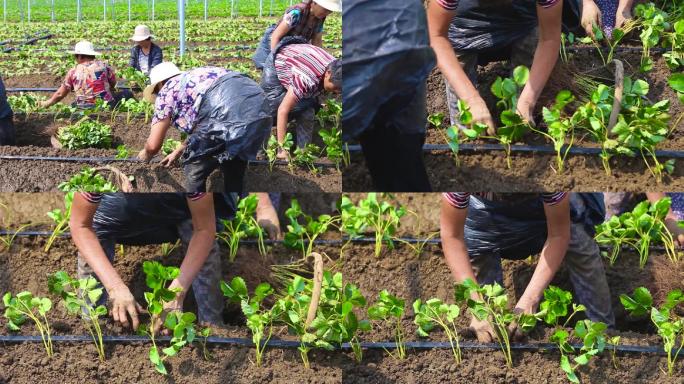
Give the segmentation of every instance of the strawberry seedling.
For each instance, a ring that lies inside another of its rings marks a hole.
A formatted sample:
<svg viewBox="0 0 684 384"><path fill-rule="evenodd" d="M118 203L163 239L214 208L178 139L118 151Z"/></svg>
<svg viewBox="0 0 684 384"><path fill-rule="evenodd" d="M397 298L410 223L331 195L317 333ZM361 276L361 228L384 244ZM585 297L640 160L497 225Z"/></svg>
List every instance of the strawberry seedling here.
<svg viewBox="0 0 684 384"><path fill-rule="evenodd" d="M391 250L394 246L393 239L400 225L400 220L407 212L405 207L401 206L396 207L386 201L379 202L376 193L368 193L366 198L359 201L358 206L353 204L347 196L343 196L339 205L339 209L341 213L341 231L346 234L352 239L362 238L364 234L370 231L374 231L375 243L374 253L376 257L380 256L382 249L382 244L386 243Z"/></svg>
<svg viewBox="0 0 684 384"><path fill-rule="evenodd" d="M575 356L571 363L569 355L578 351L569 343L570 333L564 329L559 329L550 337L551 341L557 344L561 355L560 366L565 373L568 380L574 383L580 383L576 371L579 367L587 365L592 357L597 355L603 352L607 344L605 332L607 328L606 324L599 322L593 322L589 320L584 320L577 322L574 331L574 336L582 340L583 343L579 350L579 355Z"/></svg>
<svg viewBox="0 0 684 384"><path fill-rule="evenodd" d="M247 321L247 325L252 333L252 340L255 346L256 352L256 367L261 366L264 351L272 335L272 329L271 325L273 320L272 311L266 308L263 300L272 295L274 291L269 283L261 283L255 288L253 296L250 298L248 294L246 285L244 281L241 277L234 277L229 284L224 281L221 282L221 289L223 293L231 302L240 304L243 313ZM268 327L268 332L265 331Z"/></svg>
<svg viewBox="0 0 684 384"><path fill-rule="evenodd" d="M109 126L87 118L84 118L74 124L60 128L57 133L57 138L62 147L68 149L99 148L110 149L112 144L112 136L111 127Z"/></svg>
<svg viewBox="0 0 684 384"><path fill-rule="evenodd" d="M71 277L64 271L59 271L49 277L48 282L49 291L53 294L60 296L63 304L69 314L75 316L79 316L83 319L88 330L94 342L101 362L104 362L105 356L102 332L99 322L99 318L107 315L107 308L103 305L97 305L103 293L103 289L94 277L90 277L82 279L75 279Z"/></svg>
<svg viewBox="0 0 684 384"><path fill-rule="evenodd" d="M564 111L567 105L571 103L575 100L573 95L568 90L563 90L557 94L554 105L550 108L543 107L543 119L547 126L548 133L532 128L536 132L541 134L553 142L556 155L557 173L563 173L565 160L574 141L574 127L578 119L574 116L568 116ZM562 149L565 145L565 150Z"/></svg>
<svg viewBox="0 0 684 384"><path fill-rule="evenodd" d="M590 100L585 104L578 108L573 118L579 126L585 129L589 132L596 142L601 143L601 153L600 157L604 168L607 175L611 175L610 160L618 145L617 141L610 139L609 134L609 120L613 107L613 99L610 88L603 84L599 84L595 90L591 93Z"/></svg>
<svg viewBox="0 0 684 384"><path fill-rule="evenodd" d="M285 292L280 295L281 296L273 308L273 314L274 318L288 326L289 332L298 336L300 343L298 349L305 368L309 368L308 352L311 350L312 346L319 346L320 343L315 334L309 332L306 322L308 311L311 304L311 294L312 286L311 282L298 275L294 275L291 280L285 287Z"/></svg>
<svg viewBox="0 0 684 384"><path fill-rule="evenodd" d="M379 294L378 301L374 305L369 307L367 311L370 320L378 321L382 321L386 323L393 323L394 327L395 342L396 348L396 354L388 351L386 352L394 358L405 359L406 353L402 325L401 321L404 314L405 306L405 301L391 294L386 290L382 290Z"/></svg>
<svg viewBox="0 0 684 384"><path fill-rule="evenodd" d="M56 239L64 233L65 233L69 222L74 194L74 192L67 192L64 197L64 210L57 208L47 213L47 216L51 218L55 223L55 227L48 239L45 246L44 251L48 252Z"/></svg>
<svg viewBox="0 0 684 384"><path fill-rule="evenodd" d="M52 301L48 298L40 298L27 291L23 291L14 296L8 291L3 297L3 303L5 308L4 317L8 320L7 327L12 331L19 331L21 326L29 319L33 321L41 336L42 341L48 357L53 357L53 349L50 325L46 315L52 309Z"/></svg>
<svg viewBox="0 0 684 384"><path fill-rule="evenodd" d="M117 147L117 153L115 157L117 159L127 159L132 156L131 155L131 150L126 147L127 146L123 144L118 146Z"/></svg>
<svg viewBox="0 0 684 384"><path fill-rule="evenodd" d="M257 195L253 194L239 200L238 207L233 218L229 220L221 219L222 231L217 233L217 238L225 242L229 249L229 260L233 262L237 254L240 241L245 238L257 237L259 251L263 256L266 252L264 241L264 231L259 225L255 217L258 203Z"/></svg>
<svg viewBox="0 0 684 384"><path fill-rule="evenodd" d="M640 287L634 290L633 297L623 294L620 296L620 300L625 308L631 316L638 317L644 316L650 313L651 320L658 330L658 334L662 339L664 343L664 349L667 354L667 372L669 376L673 376L676 361L680 354L684 348L684 317L680 316L681 310L684 303L684 293L680 290L676 290L669 292L664 303L658 309L653 304L653 300L649 291L645 287Z"/></svg>
<svg viewBox="0 0 684 384"><path fill-rule="evenodd" d="M449 340L456 365L462 363L462 355L459 343L459 335L454 321L460 316L460 307L455 304L447 304L436 298L432 298L423 303L419 298L413 304L413 308L415 316L414 322L418 327L417 332L420 337L428 337L430 332L438 325L443 329Z"/></svg>
<svg viewBox="0 0 684 384"><path fill-rule="evenodd" d="M181 143L180 141L169 138L164 141L162 145L162 154L166 156L170 155L175 150L180 147Z"/></svg>
<svg viewBox="0 0 684 384"><path fill-rule="evenodd" d="M506 149L506 157L508 168L511 169L511 161L510 156L512 143L521 138L527 131L529 126L516 111L519 94L529 78L529 69L524 66L519 66L514 69L512 78L505 78L497 77L491 88L492 93L498 98L497 107L502 110L500 117L501 122L503 126L499 127L495 139L499 141Z"/></svg>
<svg viewBox="0 0 684 384"><path fill-rule="evenodd" d="M64 192L89 192L106 193L117 192L118 188L112 183L106 179L94 169L86 166L78 173L74 175L67 181L63 182L58 185L58 189Z"/></svg>
<svg viewBox="0 0 684 384"><path fill-rule="evenodd" d="M658 8L651 2L646 4L638 4L634 9L634 15L639 18L642 29L640 36L643 48L640 69L643 72L648 72L653 69L654 63L649 49L657 47L665 31L670 29L670 24L667 20L669 16L664 11Z"/></svg>
<svg viewBox="0 0 684 384"><path fill-rule="evenodd" d="M319 236L327 231L329 227L337 222L338 218L328 215L321 215L316 219L304 213L301 209L301 207L296 199L292 199L290 208L286 210L285 214L291 224L287 224L287 231L284 236L284 245L290 249L301 249L304 258L310 255L313 249L314 242ZM300 219L305 223L300 225Z"/></svg>
<svg viewBox="0 0 684 384"><path fill-rule="evenodd" d="M308 168L313 175L319 173L319 169L315 163L318 158L318 155L321 151L319 147L316 144L310 143L302 148L297 147L294 151L293 156L291 160L291 164Z"/></svg>
<svg viewBox="0 0 684 384"><path fill-rule="evenodd" d="M267 158L269 162L269 171L273 172L272 171L274 165L277 160L277 155L279 151L284 151L289 153L289 149L293 146L293 139L292 134L288 132L285 137L283 143L279 143L275 136L271 136L268 141L265 151Z"/></svg>

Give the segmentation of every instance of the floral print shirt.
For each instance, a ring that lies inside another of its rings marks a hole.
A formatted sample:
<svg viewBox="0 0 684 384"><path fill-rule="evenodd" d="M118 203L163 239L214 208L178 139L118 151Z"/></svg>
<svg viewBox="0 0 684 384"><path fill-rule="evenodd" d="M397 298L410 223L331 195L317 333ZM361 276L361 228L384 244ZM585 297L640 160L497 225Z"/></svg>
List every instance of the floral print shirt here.
<svg viewBox="0 0 684 384"><path fill-rule="evenodd" d="M77 64L75 68L70 69L63 83L63 85L76 94L76 105L80 107L89 107L94 106L98 97L108 102L113 100L111 86L116 83L116 78L114 70L104 62L98 60L94 60L87 63Z"/></svg>
<svg viewBox="0 0 684 384"><path fill-rule="evenodd" d="M229 73L229 71L223 68L213 67L200 67L181 74L167 81L165 85L160 90L155 102L155 113L152 120L152 125L170 116L172 125L184 133L190 134L193 132L202 97L215 81Z"/></svg>

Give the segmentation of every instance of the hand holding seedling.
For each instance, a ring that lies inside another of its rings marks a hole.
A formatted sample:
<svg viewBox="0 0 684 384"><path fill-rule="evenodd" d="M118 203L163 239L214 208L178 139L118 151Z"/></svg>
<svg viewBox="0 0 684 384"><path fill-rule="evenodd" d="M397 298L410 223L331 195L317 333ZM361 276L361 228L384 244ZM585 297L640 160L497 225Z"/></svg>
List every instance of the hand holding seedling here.
<svg viewBox="0 0 684 384"><path fill-rule="evenodd" d="M488 135L492 136L496 135L496 126L494 122L491 114L487 107L485 102L479 94L477 94L472 97L463 99L469 107L472 115L472 122L485 124L488 126L487 133Z"/></svg>
<svg viewBox="0 0 684 384"><path fill-rule="evenodd" d="M281 233L280 222L277 213L268 196L266 193L258 193L258 203L256 209L256 219L258 224L268 235L269 239L274 240L278 240L282 238Z"/></svg>
<svg viewBox="0 0 684 384"><path fill-rule="evenodd" d="M154 154L150 154L144 147L139 153L138 155L138 159L144 162L148 162L152 159L153 155Z"/></svg>
<svg viewBox="0 0 684 384"><path fill-rule="evenodd" d="M185 150L186 146L184 143L179 143L179 145L162 159L160 163L162 165L166 167L169 167L175 163Z"/></svg>
<svg viewBox="0 0 684 384"><path fill-rule="evenodd" d="M139 325L139 320L138 313L145 312L141 305L137 303L127 286L120 284L109 290L109 298L112 305L110 313L114 321L119 323L124 327L131 325L131 329L136 330ZM129 322L129 316L131 321Z"/></svg>

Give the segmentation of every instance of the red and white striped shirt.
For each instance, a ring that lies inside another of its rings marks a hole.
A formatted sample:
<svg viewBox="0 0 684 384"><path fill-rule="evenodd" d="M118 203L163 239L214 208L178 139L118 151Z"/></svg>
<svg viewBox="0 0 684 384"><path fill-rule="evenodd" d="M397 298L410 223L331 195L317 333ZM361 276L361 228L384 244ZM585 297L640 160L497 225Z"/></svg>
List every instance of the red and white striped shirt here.
<svg viewBox="0 0 684 384"><path fill-rule="evenodd" d="M103 197L104 193L79 192L84 199L90 203L95 204L99 204ZM200 199L206 195L206 192L195 192L193 193L187 193L185 194L188 199L192 201L195 201Z"/></svg>
<svg viewBox="0 0 684 384"><path fill-rule="evenodd" d="M434 0L445 9L450 11L454 11L458 8L459 0ZM560 0L537 0L537 4L545 8L548 8L556 4Z"/></svg>
<svg viewBox="0 0 684 384"><path fill-rule="evenodd" d="M275 58L275 65L277 76L281 84L287 89L292 89L296 98L297 102L303 99L314 97L321 93L323 88L323 79L328 66L335 58L322 48L307 44L291 44L281 48Z"/></svg>
<svg viewBox="0 0 684 384"><path fill-rule="evenodd" d="M444 198L446 199L449 204L458 209L464 209L468 208L470 199L471 193L463 192L453 192L451 193L443 193ZM557 204L561 201L567 196L567 192L555 192L551 193L540 193L539 195L542 200L544 204L552 206ZM477 193L475 195L487 198L486 194L482 193L483 194Z"/></svg>

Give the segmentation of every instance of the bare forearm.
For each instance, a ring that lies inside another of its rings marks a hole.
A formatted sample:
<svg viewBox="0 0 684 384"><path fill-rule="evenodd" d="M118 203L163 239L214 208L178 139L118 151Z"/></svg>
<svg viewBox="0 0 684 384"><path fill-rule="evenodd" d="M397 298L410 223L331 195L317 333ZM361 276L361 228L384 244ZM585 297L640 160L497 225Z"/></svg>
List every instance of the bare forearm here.
<svg viewBox="0 0 684 384"><path fill-rule="evenodd" d="M469 278L475 281L477 281L469 258L467 248L465 243L462 239L454 238L442 237L442 245L445 256L445 260L456 282L460 283Z"/></svg>
<svg viewBox="0 0 684 384"><path fill-rule="evenodd" d="M528 82L524 88L520 98L520 102L530 106L535 106L553 70L558 58L560 47L560 39L552 39L550 40L540 40L537 46Z"/></svg>
<svg viewBox="0 0 684 384"><path fill-rule="evenodd" d="M620 0L618 6L618 12L620 12L626 10L631 10L634 2L634 0Z"/></svg>
<svg viewBox="0 0 684 384"><path fill-rule="evenodd" d="M124 286L125 284L105 254L94 231L90 228L72 226L71 231L73 240L85 261L92 269L98 277L107 291L110 291L115 288L120 286Z"/></svg>
<svg viewBox="0 0 684 384"><path fill-rule="evenodd" d="M470 99L475 97L479 97L478 91L466 74L451 44L447 38L443 36L431 36L431 45L437 57L438 67L443 75L454 90L459 98L466 99Z"/></svg>
<svg viewBox="0 0 684 384"><path fill-rule="evenodd" d="M538 305L543 295L543 291L548 287L559 268L564 258L567 251L569 239L564 236L554 237L550 237L547 241L542 251L541 256L533 275L523 294L518 302L518 307L535 309Z"/></svg>
<svg viewBox="0 0 684 384"><path fill-rule="evenodd" d="M203 266L214 243L215 239L215 231L208 229L204 230L195 231L190 241L186 255L180 267L180 273L176 281L185 294Z"/></svg>

